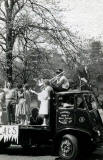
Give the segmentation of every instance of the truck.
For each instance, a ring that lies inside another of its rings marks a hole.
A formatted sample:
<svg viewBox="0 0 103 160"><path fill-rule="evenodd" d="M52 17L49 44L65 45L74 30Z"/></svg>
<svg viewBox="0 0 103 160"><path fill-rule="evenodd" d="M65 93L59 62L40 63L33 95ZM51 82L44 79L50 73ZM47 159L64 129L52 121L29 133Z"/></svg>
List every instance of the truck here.
<svg viewBox="0 0 103 160"><path fill-rule="evenodd" d="M0 148L3 149L7 147L11 144L21 145L23 148L31 147L34 145L44 145L48 144L52 145L54 150L58 156L62 159L67 160L72 160L76 159L78 155L82 152L93 150L96 146L96 145L101 143L103 139L103 125L99 110L100 108L99 102L95 96L92 91L70 90L63 92L58 92L51 94L49 109L49 116L48 121L49 121L48 125L45 126L41 125L33 125L29 124L25 126L21 125L13 124L14 125L1 124L0 127Z"/></svg>

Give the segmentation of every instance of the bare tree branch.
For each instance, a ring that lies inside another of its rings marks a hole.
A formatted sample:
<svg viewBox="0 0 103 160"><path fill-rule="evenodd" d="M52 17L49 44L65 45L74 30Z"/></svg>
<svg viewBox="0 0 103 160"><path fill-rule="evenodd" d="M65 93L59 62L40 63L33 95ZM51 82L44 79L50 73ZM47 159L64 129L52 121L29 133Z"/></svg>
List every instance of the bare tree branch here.
<svg viewBox="0 0 103 160"><path fill-rule="evenodd" d="M6 22L6 19L2 17L0 17L0 20L4 22Z"/></svg>
<svg viewBox="0 0 103 160"><path fill-rule="evenodd" d="M1 38L2 37L5 42L6 40L6 39L2 33L1 31L0 33Z"/></svg>
<svg viewBox="0 0 103 160"><path fill-rule="evenodd" d="M5 53L6 51L6 50L1 43L0 46Z"/></svg>
<svg viewBox="0 0 103 160"><path fill-rule="evenodd" d="M0 8L1 13L3 14L6 19L6 15L4 11Z"/></svg>
<svg viewBox="0 0 103 160"><path fill-rule="evenodd" d="M24 3L24 0L23 1L21 6L18 1L19 0L16 0L15 3L17 3L18 7L18 8L13 14L13 19L15 19L15 16L21 11L19 10L23 10L22 9L26 3L28 1L26 0Z"/></svg>

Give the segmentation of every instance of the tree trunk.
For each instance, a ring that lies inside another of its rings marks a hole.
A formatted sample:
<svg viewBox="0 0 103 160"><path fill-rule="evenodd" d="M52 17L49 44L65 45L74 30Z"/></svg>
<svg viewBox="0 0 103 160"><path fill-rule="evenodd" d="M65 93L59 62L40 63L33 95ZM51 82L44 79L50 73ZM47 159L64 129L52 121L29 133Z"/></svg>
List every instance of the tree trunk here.
<svg viewBox="0 0 103 160"><path fill-rule="evenodd" d="M6 53L7 64L7 68L6 73L7 71L7 80L12 83L12 51L10 51Z"/></svg>
<svg viewBox="0 0 103 160"><path fill-rule="evenodd" d="M12 82L12 54L13 48L12 35L12 29L8 27L8 23L7 25L7 36L6 41L7 39L6 44L6 53L7 67L7 80L11 82Z"/></svg>
<svg viewBox="0 0 103 160"><path fill-rule="evenodd" d="M12 54L14 42L13 39L13 34L12 33L13 29L12 14L12 9L10 5L9 7L8 0L6 0L5 3L6 12L7 16L6 25L6 60L7 64L6 62L7 67L6 72L7 70L7 80L12 83Z"/></svg>

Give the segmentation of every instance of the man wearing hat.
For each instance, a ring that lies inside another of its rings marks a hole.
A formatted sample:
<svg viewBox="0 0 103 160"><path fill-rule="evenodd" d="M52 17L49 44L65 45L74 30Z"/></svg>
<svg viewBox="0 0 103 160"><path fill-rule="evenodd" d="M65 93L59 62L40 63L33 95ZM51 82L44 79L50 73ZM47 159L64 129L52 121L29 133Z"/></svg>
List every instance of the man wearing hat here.
<svg viewBox="0 0 103 160"><path fill-rule="evenodd" d="M54 88L55 91L65 91L69 89L69 82L65 75L64 76L64 71L62 69L58 69L56 72L57 76L57 82L55 87Z"/></svg>

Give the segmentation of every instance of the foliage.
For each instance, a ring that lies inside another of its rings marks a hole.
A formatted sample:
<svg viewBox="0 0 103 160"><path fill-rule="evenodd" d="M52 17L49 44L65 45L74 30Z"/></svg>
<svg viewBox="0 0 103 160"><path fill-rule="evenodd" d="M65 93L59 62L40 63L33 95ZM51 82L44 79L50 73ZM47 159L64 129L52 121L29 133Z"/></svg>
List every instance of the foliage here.
<svg viewBox="0 0 103 160"><path fill-rule="evenodd" d="M12 81L12 82L17 80L18 79L23 79L23 83L24 82L28 81L28 76L30 79L30 75L32 75L31 78L32 79L39 74L45 70L45 66L49 70L50 68L50 73L45 72L47 77L48 75L49 77L52 72L54 75L54 70L52 62L50 60L49 56L55 51L55 55L56 53L59 57L61 55L66 64L69 68L73 66L75 70L74 64L75 64L77 60L77 57L80 57L83 52L80 39L75 36L66 28L65 28L59 20L57 20L50 10L50 8L48 9L46 5L46 7L40 4L39 1L29 0L2 0L0 10L0 21L2 25L1 24L0 33L0 45L1 51L6 57L3 63L7 76L7 80ZM19 68L16 61L18 57L22 62L22 66L24 67ZM46 62L47 60L48 64Z"/></svg>

